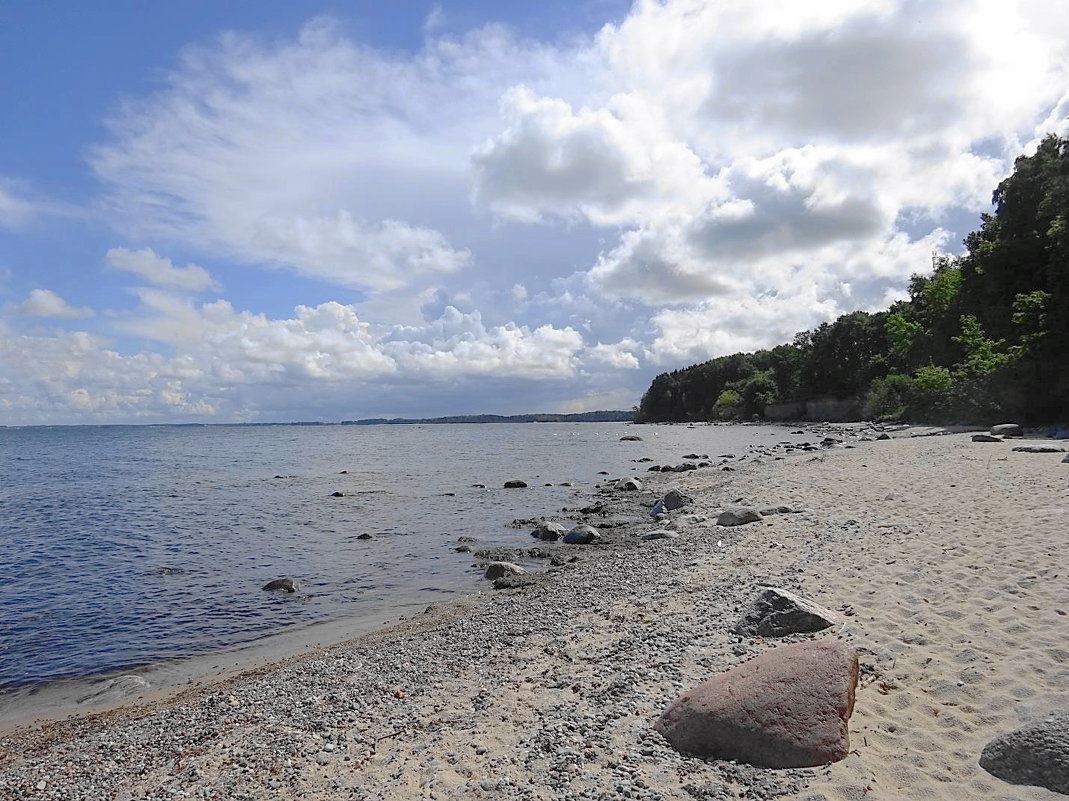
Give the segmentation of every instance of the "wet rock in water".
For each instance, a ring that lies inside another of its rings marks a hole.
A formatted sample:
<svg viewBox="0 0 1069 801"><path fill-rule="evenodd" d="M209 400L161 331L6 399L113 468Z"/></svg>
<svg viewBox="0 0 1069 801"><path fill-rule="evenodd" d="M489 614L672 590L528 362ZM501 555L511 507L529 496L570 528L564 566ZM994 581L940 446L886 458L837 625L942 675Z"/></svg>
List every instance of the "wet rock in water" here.
<svg viewBox="0 0 1069 801"><path fill-rule="evenodd" d="M817 632L839 623L839 618L834 612L784 589L768 587L762 590L746 611L734 630L736 634L747 636L776 637L797 633Z"/></svg>
<svg viewBox="0 0 1069 801"><path fill-rule="evenodd" d="M568 531L566 527L559 523L550 521L546 521L538 526L531 534L538 539L542 541L555 541L560 539L566 535Z"/></svg>
<svg viewBox="0 0 1069 801"><path fill-rule="evenodd" d="M643 487L642 483L636 478L630 477L620 481L617 485L618 489L629 491L640 491Z"/></svg>
<svg viewBox="0 0 1069 801"><path fill-rule="evenodd" d="M373 539L373 535L369 533L363 533L358 535L356 539L361 540L369 540Z"/></svg>
<svg viewBox="0 0 1069 801"><path fill-rule="evenodd" d="M1013 452L1028 453L1060 453L1064 452L1064 448L1053 446L1018 446L1011 449Z"/></svg>
<svg viewBox="0 0 1069 801"><path fill-rule="evenodd" d="M999 437L990 435L990 434L979 433L972 435L971 440L973 442L985 443L998 442L1004 441Z"/></svg>
<svg viewBox="0 0 1069 801"><path fill-rule="evenodd" d="M689 453L691 454L686 454L682 456L683 459L690 460L696 460L702 458L700 454L694 453Z"/></svg>
<svg viewBox="0 0 1069 801"><path fill-rule="evenodd" d="M761 515L757 510L750 507L740 507L727 508L717 516L716 524L722 526L737 526L759 521L761 520Z"/></svg>
<svg viewBox="0 0 1069 801"><path fill-rule="evenodd" d="M457 542L466 543L475 543L477 540L473 537L464 535L457 538Z"/></svg>
<svg viewBox="0 0 1069 801"><path fill-rule="evenodd" d="M344 497L343 493L339 491L334 491L336 492L331 493L331 497Z"/></svg>
<svg viewBox="0 0 1069 801"><path fill-rule="evenodd" d="M509 480L504 482L503 488L525 488L528 486L526 482L522 480Z"/></svg>
<svg viewBox="0 0 1069 801"><path fill-rule="evenodd" d="M845 758L849 752L848 721L853 709L858 673L857 653L836 641L825 640L778 647L713 678L678 697L654 726L676 749L703 757L736 761L764 767L783 768L819 766Z"/></svg>
<svg viewBox="0 0 1069 801"><path fill-rule="evenodd" d="M649 467L648 466L647 471L650 472L660 472L663 468L659 465L653 465Z"/></svg>
<svg viewBox="0 0 1069 801"><path fill-rule="evenodd" d="M678 509L693 503L693 498L675 489L667 491L662 500L664 508L670 511Z"/></svg>
<svg viewBox="0 0 1069 801"><path fill-rule="evenodd" d="M1030 723L1014 731L995 738L986 745L979 760L980 766L996 777L1013 784L1040 786L1057 793L1069 795L1069 709L1060 709L1042 720Z"/></svg>
<svg viewBox="0 0 1069 801"><path fill-rule="evenodd" d="M462 544L455 547L453 551L460 553L472 553L474 549L471 545L466 544Z"/></svg>
<svg viewBox="0 0 1069 801"><path fill-rule="evenodd" d="M141 677L133 675L122 675L94 684L91 692L77 699L77 704L100 704L114 702L149 690L151 686L149 682Z"/></svg>
<svg viewBox="0 0 1069 801"><path fill-rule="evenodd" d="M472 488L484 489L486 488L484 484L478 483L476 483L471 485Z"/></svg>
<svg viewBox="0 0 1069 801"><path fill-rule="evenodd" d="M639 463L646 463L651 462L654 460L652 458L648 457L643 457L636 460Z"/></svg>
<svg viewBox="0 0 1069 801"><path fill-rule="evenodd" d="M650 541L665 539L674 539L679 537L679 533L677 531L666 529L660 529L648 533L642 537L643 540Z"/></svg>
<svg viewBox="0 0 1069 801"><path fill-rule="evenodd" d="M566 544L575 544L582 545L595 543L601 539L600 533L594 527L584 524L573 527L564 537L562 541Z"/></svg>
<svg viewBox="0 0 1069 801"><path fill-rule="evenodd" d="M1023 436L1023 430L1019 424L1007 423L992 426L989 432L992 436L1013 437L1019 437Z"/></svg>
<svg viewBox="0 0 1069 801"><path fill-rule="evenodd" d="M559 486L564 487L575 487L574 482L568 481L564 482L560 482Z"/></svg>
<svg viewBox="0 0 1069 801"><path fill-rule="evenodd" d="M301 586L299 581L290 577L282 577L270 581L261 588L266 591L274 591L279 590L291 593L298 592Z"/></svg>
<svg viewBox="0 0 1069 801"><path fill-rule="evenodd" d="M642 441L642 437L635 435L626 435L621 437L619 441Z"/></svg>
<svg viewBox="0 0 1069 801"><path fill-rule="evenodd" d="M524 568L514 563L497 561L489 564L485 570L484 577L492 580L501 578L505 576L521 575L527 572Z"/></svg>

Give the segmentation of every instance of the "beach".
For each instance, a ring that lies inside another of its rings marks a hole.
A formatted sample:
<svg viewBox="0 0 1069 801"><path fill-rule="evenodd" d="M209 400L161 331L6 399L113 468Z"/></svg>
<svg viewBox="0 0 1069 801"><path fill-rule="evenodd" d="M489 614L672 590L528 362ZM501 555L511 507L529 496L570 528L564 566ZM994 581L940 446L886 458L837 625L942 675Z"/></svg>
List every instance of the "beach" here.
<svg viewBox="0 0 1069 801"><path fill-rule="evenodd" d="M566 523L589 522L606 536L602 546L552 546L562 564L512 589L492 590L463 602L433 605L425 613L368 635L99 713L9 729L0 738L0 798L610 799L798 798L810 800L939 798L1040 799L1059 797L1046 789L1004 783L977 765L988 740L1069 703L1069 542L1069 467L1058 453L1013 453L1017 441L973 443L968 435L903 429L878 442L872 429L842 427L817 451L764 447L685 473L637 473L642 490L601 489L602 512L545 510L546 517ZM790 635L785 642L835 637L858 650L861 668L846 760L815 768L775 770L681 755L653 730L653 723L679 693L784 642L733 634L739 615L762 585L789 589L841 614L842 624L817 634ZM678 538L643 541L641 535L658 528L648 509L669 488L678 488L695 501L669 514ZM780 504L793 510L741 526L716 526L717 511L739 504L761 508Z"/></svg>

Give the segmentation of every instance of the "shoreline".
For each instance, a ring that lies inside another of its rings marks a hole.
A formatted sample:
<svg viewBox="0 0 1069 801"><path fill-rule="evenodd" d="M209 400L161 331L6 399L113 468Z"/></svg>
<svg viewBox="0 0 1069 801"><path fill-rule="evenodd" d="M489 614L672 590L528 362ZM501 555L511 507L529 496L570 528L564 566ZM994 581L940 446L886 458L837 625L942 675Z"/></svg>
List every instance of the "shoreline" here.
<svg viewBox="0 0 1069 801"><path fill-rule="evenodd" d="M612 501L607 536L625 541L519 589L490 592L461 609L441 609L359 637L210 681L140 705L0 733L0 792L73 798L180 790L202 798L269 793L320 798L599 798L716 798L715 788L746 788L752 798L799 797L846 799L872 785L880 798L920 798L928 784L935 797L1054 798L1047 790L1007 785L976 768L977 744L1067 700L1069 653L1060 650L1068 606L1040 565L1064 563L1068 468L1041 454L1011 454L1008 446L970 443L965 436L909 437L785 456L759 454L730 472L708 470L653 477L656 492L600 492ZM861 650L864 676L850 728L856 754L828 768L774 771L681 756L652 731L651 723L678 692L776 644L735 637L729 629L759 580L802 592L827 607L852 611L839 635ZM676 513L681 538L640 543L635 536L654 528L643 503L676 484L697 501ZM733 529L712 526L711 513L739 498L806 509ZM1002 627L990 643L963 623L985 602ZM1022 607L997 605L1007 590ZM986 685L960 674L1004 681Z"/></svg>

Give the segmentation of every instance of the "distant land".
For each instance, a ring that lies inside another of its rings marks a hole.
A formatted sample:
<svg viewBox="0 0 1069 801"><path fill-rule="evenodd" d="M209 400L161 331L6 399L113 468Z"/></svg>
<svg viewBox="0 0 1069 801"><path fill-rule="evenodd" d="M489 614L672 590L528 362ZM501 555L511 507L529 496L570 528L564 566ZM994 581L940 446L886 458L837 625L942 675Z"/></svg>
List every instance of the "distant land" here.
<svg viewBox="0 0 1069 801"><path fill-rule="evenodd" d="M341 425L389 425L422 424L505 423L586 422L630 422L634 417L635 411L615 411L599 410L589 412L570 414L526 414L505 416L488 414L476 415L465 415L418 419L396 418L378 418L355 420L342 420Z"/></svg>

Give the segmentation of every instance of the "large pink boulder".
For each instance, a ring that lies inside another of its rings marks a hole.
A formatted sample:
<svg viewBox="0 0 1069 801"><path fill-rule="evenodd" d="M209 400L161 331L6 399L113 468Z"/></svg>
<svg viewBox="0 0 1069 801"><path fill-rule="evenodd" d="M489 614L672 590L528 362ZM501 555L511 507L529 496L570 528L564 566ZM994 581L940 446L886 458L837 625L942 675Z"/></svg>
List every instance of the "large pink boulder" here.
<svg viewBox="0 0 1069 801"><path fill-rule="evenodd" d="M858 675L857 654L837 641L823 640L778 647L711 679L679 697L660 718L654 727L679 750L705 757L734 760L760 766L778 768L815 766L843 759L849 752L848 720L852 712Z"/></svg>

